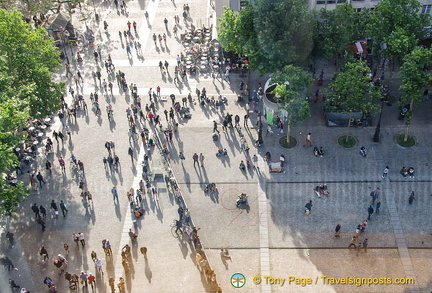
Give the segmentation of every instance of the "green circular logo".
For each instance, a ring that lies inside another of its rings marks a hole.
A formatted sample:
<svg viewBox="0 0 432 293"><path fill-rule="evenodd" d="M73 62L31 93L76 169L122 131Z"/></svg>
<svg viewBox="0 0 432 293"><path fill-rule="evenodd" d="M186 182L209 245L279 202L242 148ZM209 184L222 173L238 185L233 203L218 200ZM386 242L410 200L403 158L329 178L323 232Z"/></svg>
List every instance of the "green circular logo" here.
<svg viewBox="0 0 432 293"><path fill-rule="evenodd" d="M242 288L246 283L246 279L244 275L240 273L236 273L232 275L230 280L231 284L234 288Z"/></svg>

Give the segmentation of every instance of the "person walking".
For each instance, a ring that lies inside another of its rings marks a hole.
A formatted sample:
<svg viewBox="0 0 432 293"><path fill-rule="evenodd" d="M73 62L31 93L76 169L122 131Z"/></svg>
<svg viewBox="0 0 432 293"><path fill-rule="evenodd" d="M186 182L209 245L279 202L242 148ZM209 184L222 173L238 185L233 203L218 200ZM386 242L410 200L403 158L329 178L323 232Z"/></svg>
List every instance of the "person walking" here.
<svg viewBox="0 0 432 293"><path fill-rule="evenodd" d="M91 286L92 290L94 290L95 282L95 276L91 273L89 273L87 278L88 282Z"/></svg>
<svg viewBox="0 0 432 293"><path fill-rule="evenodd" d="M129 146L128 153L131 158L132 164L134 163L133 151L134 150L130 147Z"/></svg>
<svg viewBox="0 0 432 293"><path fill-rule="evenodd" d="M355 234L354 237L353 235L349 245L348 244L348 248L351 248L353 246L354 248L358 247L356 245L357 236Z"/></svg>
<svg viewBox="0 0 432 293"><path fill-rule="evenodd" d="M311 132L310 134L309 132L306 138L306 141L303 146L303 147L308 146L312 146L311 136Z"/></svg>
<svg viewBox="0 0 432 293"><path fill-rule="evenodd" d="M35 202L31 208L35 215L35 217L36 219L40 217L39 212L40 211L36 203Z"/></svg>
<svg viewBox="0 0 432 293"><path fill-rule="evenodd" d="M219 134L220 133L218 129L216 128L218 128L217 123L216 121L213 121L213 133L217 132Z"/></svg>
<svg viewBox="0 0 432 293"><path fill-rule="evenodd" d="M83 271L81 271L81 273L79 277L81 281L81 284L83 284L83 286L87 287L88 285L88 274L87 274Z"/></svg>
<svg viewBox="0 0 432 293"><path fill-rule="evenodd" d="M64 200L61 200L59 205L61 210L64 217L66 217L66 215L68 212L68 210L65 205L63 201Z"/></svg>
<svg viewBox="0 0 432 293"><path fill-rule="evenodd" d="M360 251L362 246L362 242L358 242L357 247L355 247L356 251L356 256L359 256Z"/></svg>
<svg viewBox="0 0 432 293"><path fill-rule="evenodd" d="M42 232L44 232L46 228L45 223L45 222L40 216L37 220L37 222L40 226L41 224L42 230Z"/></svg>
<svg viewBox="0 0 432 293"><path fill-rule="evenodd" d="M116 199L118 202L118 193L116 187L114 186L111 190L113 197L114 202Z"/></svg>
<svg viewBox="0 0 432 293"><path fill-rule="evenodd" d="M45 247L43 246L42 246L39 253L43 258L42 262L44 262L49 259L49 256L47 251Z"/></svg>
<svg viewBox="0 0 432 293"><path fill-rule="evenodd" d="M16 284L14 280L9 278L9 284L12 291L14 292L14 289L18 288L19 290L20 288L20 286Z"/></svg>
<svg viewBox="0 0 432 293"><path fill-rule="evenodd" d="M85 246L85 242L84 233L80 232L78 234L78 239L81 243L83 248Z"/></svg>
<svg viewBox="0 0 432 293"><path fill-rule="evenodd" d="M366 219L370 220L372 214L374 213L374 210L371 204L368 209L368 218Z"/></svg>
<svg viewBox="0 0 432 293"><path fill-rule="evenodd" d="M383 171L382 178L386 178L388 174L389 170L389 168L390 167L386 166Z"/></svg>
<svg viewBox="0 0 432 293"><path fill-rule="evenodd" d="M370 196L372 197L372 206L376 205L375 204L375 202L378 198L379 196L379 192L380 190L378 187L377 189L372 192L371 192Z"/></svg>
<svg viewBox="0 0 432 293"><path fill-rule="evenodd" d="M52 209L54 211L55 219L59 218L58 217L58 207L56 202L54 201L56 200L52 200L51 204L50 205L50 209Z"/></svg>
<svg viewBox="0 0 432 293"><path fill-rule="evenodd" d="M380 208L381 204L380 200L378 200L376 206L376 211L374 211L378 214L380 212Z"/></svg>
<svg viewBox="0 0 432 293"><path fill-rule="evenodd" d="M199 161L198 163L199 157L197 153L194 153L193 158L194 164L194 168L197 163L199 166Z"/></svg>
<svg viewBox="0 0 432 293"><path fill-rule="evenodd" d="M40 172L40 170L37 175L36 176L36 177L39 182L40 188L42 188L42 183L45 184L44 178L43 177Z"/></svg>
<svg viewBox="0 0 432 293"><path fill-rule="evenodd" d="M47 214L46 208L42 205L41 204L39 208L41 216L44 218L46 218L46 212Z"/></svg>
<svg viewBox="0 0 432 293"><path fill-rule="evenodd" d="M205 158L203 154L201 153L200 152L199 159L201 167L204 167L204 160Z"/></svg>

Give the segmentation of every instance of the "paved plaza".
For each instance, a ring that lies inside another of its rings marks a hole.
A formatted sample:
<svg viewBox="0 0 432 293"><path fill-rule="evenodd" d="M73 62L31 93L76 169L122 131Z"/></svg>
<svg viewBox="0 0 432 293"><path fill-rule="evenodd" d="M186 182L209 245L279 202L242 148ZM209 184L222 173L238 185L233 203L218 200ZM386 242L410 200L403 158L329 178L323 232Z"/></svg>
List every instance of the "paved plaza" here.
<svg viewBox="0 0 432 293"><path fill-rule="evenodd" d="M264 134L264 144L260 147L253 146L257 136L257 114L252 113L247 127L243 127L243 118L246 112L244 102L237 102L240 81L249 82L252 91L267 80L253 72L242 76L231 72L229 83L220 79L213 80L208 72L190 76L184 81L174 81L175 57L185 49L172 30L175 14L180 16L179 35L187 28L182 17L184 3L190 5L190 16L186 25L215 27L216 13L210 1L127 0L127 16L117 11L111 1L94 2L101 19L97 26L91 6L73 15L73 23L84 32L87 24L96 35L95 46L101 46L102 61L110 54L116 69L125 73L127 83L137 84L142 106L149 103L148 90L160 86L162 98L175 93L177 101L191 93L196 101L196 89L207 88L207 96L225 95L229 103L219 109L196 102L189 103L192 119L175 118L180 125L171 142L165 141L164 134L148 122L138 122L137 128L147 127L167 144L169 151L169 162L188 208L204 249L222 292L432 292L431 212L432 192L430 175L432 171L431 122L432 101L425 101L416 107L410 131L418 143L410 149L402 148L395 143L394 136L406 130L404 122L398 120L398 105L384 106L380 142L372 142L375 127L352 128L351 133L359 140L355 148L343 149L337 142L338 137L347 133L347 128L330 128L325 126L322 100L311 104L311 116L302 123L292 128L292 135L298 142L296 147L287 150L279 146L280 134ZM9 292L8 278L32 292L49 292L43 281L48 275L61 292L69 292L68 284L52 263L58 253L65 255L69 262L67 271L71 273L91 272L96 275L95 292L111 292L108 285L108 277L125 278L127 292L214 292L216 288L208 283L197 267L195 246L184 237L175 237L171 225L178 216L178 206L173 191L161 181L155 183L158 190L157 198L146 196L141 204L147 213L140 219L134 219L126 194L132 186L136 191L143 176L142 162L146 153L151 159L151 171L156 173L163 169L162 158L158 148L143 146L139 134L134 141L129 139L126 109L134 102L129 92L120 91L114 78L113 96L104 92L92 73L101 67L102 79L109 78L100 62L96 65L92 48L86 45L80 47L85 63L73 66L84 75L84 85L81 90L88 105L88 111L79 110L77 119L66 120L73 133L63 144L54 142L54 153L48 155L54 166L52 176L44 168L46 157L42 152L30 170L27 166L19 179L28 182L28 171L41 170L47 184L30 195L23 203L15 219L2 219L2 230L15 232L16 244L11 248L2 234L1 251L13 261L17 270L0 274L0 292ZM250 159L242 150L239 133L233 127L223 132L221 122L227 113L241 116L242 133L250 147L250 157L257 153L259 170L239 170L239 161ZM367 219L371 192L380 187L380 214L374 213L357 242L368 238L368 252L347 248L358 224ZM30 207L34 202L48 207L52 199L65 202L69 211L66 217L53 218L52 210L48 211L46 232L42 232ZM85 173L88 189L93 195L93 202L89 207L80 196L79 180L70 166L71 153L85 164ZM142 56L133 49L131 57L126 53L124 36L120 40L118 32L127 30L127 20L137 22L137 33L134 38L142 44ZM339 284L346 278L414 278L414 284ZM104 146L106 141L114 141L121 164L118 170L104 168L102 160L108 153ZM286 158L284 173L270 173L263 157L268 150L276 162L282 153ZM126 244L131 245L131 270L125 274L122 264L121 249ZM313 146L324 147L324 157L314 157L311 147L301 147L310 131L312 135ZM172 106L170 98L155 105L164 129L169 126L162 111ZM249 209L236 209L236 198L241 191L249 195ZM321 60L316 68L325 68L324 86L328 85L335 68ZM96 115L90 101L91 92L98 92L102 115ZM104 273L96 272L90 253L94 250L102 260ZM244 274L246 284L241 288L235 288L230 278L236 273ZM110 239L113 252L112 258L106 257L101 246L101 239ZM402 166L416 168L415 178L404 178L398 173ZM327 184L330 195L318 198L312 189L321 184ZM72 233L83 232L86 238L85 248L73 242ZM155 47L152 34L167 34L167 44L160 43ZM193 153L205 155L204 166L194 166ZM392 93L398 97L400 80L396 74L391 86ZM74 87L73 79L66 79L63 67L55 77ZM51 258L44 263L38 252L44 244ZM166 60L170 63L168 73L162 74L157 64ZM67 162L66 174L62 174L57 160L61 155ZM114 107L114 119L109 122L105 110L108 103ZM218 193L207 193L203 190L208 183L216 183ZM213 121L218 122L219 140L212 141ZM221 258L220 248L228 248L232 260ZM217 148L227 148L228 156L216 157ZM57 119L48 132L62 129L62 123ZM311 214L305 214L305 205L311 199L313 203ZM128 233L131 228L139 234L133 244ZM384 179L380 176L385 166L390 166L389 176ZM361 146L366 146L368 154L365 159L358 153ZM340 237L334 237L334 230L337 223L342 226ZM115 185L120 199L114 202L111 191ZM407 202L412 190L417 195L412 205ZM140 247L148 247L147 261L140 252ZM80 285L78 292L93 292ZM133 161L127 152L131 145L133 149ZM103 20L109 24L108 31L103 31ZM68 255L63 248L64 242L70 246ZM179 152L185 153L185 160L179 160ZM307 92L314 93L318 86L314 85ZM164 24L164 17L168 20L167 30ZM144 15L146 10L149 14L148 21Z"/></svg>

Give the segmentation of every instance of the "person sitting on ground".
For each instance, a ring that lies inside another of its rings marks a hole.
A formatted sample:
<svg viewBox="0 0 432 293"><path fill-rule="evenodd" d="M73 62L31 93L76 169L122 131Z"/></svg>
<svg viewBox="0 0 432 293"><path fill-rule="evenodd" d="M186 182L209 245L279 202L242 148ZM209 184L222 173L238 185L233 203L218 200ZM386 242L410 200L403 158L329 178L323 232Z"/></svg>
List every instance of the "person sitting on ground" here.
<svg viewBox="0 0 432 293"><path fill-rule="evenodd" d="M319 147L321 148L318 150L318 155L321 157L323 157L324 154L323 147Z"/></svg>
<svg viewBox="0 0 432 293"><path fill-rule="evenodd" d="M407 177L408 174L408 170L403 166L400 172L400 173L403 177Z"/></svg>
<svg viewBox="0 0 432 293"><path fill-rule="evenodd" d="M267 151L264 157L264 161L269 162L271 161L271 155L269 151Z"/></svg>
<svg viewBox="0 0 432 293"><path fill-rule="evenodd" d="M408 175L411 177L409 178L414 178L414 173L415 171L413 167L409 167L408 170Z"/></svg>
<svg viewBox="0 0 432 293"><path fill-rule="evenodd" d="M239 166L240 170L244 171L246 168L246 167L243 161L241 161Z"/></svg>

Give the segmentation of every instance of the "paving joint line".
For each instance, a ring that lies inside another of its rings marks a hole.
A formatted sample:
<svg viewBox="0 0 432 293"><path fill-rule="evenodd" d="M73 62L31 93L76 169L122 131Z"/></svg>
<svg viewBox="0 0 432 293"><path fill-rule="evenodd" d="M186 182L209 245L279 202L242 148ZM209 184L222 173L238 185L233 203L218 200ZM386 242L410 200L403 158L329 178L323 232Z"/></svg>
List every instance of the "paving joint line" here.
<svg viewBox="0 0 432 293"><path fill-rule="evenodd" d="M402 265L406 276L414 279L414 283L409 288L410 292L415 293L421 293L420 289L417 284L417 279L414 268L412 264L410 255L409 253L400 219L396 206L395 199L391 195L395 194L391 186L389 178L382 178L381 183L381 187L386 199L387 205L393 207L389 209L390 219L393 229ZM383 156L380 149L376 146L374 147L375 151L376 161L382 166L386 165L384 161ZM389 192L384 192L385 189Z"/></svg>

